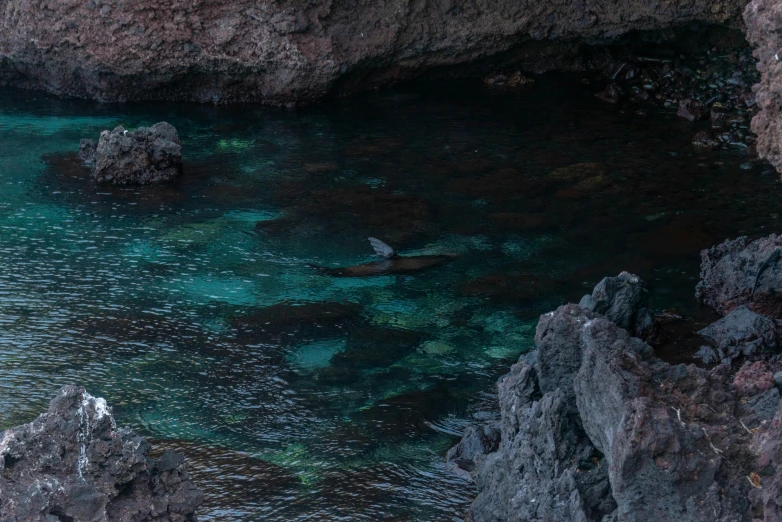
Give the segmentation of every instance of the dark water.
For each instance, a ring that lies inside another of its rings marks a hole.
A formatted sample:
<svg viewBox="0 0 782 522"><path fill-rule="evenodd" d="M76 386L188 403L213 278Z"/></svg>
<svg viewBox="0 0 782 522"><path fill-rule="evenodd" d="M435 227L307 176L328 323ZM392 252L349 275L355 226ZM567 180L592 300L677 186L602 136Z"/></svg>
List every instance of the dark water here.
<svg viewBox="0 0 782 522"><path fill-rule="evenodd" d="M30 421L64 383L80 383L113 405L119 421L168 446L185 451L207 496L203 520L461 520L475 488L446 469L443 455L469 419L493 415L492 383L532 342L538 315L588 291L602 276L629 269L647 279L653 307L700 315L692 297L700 249L738 234L761 235L779 230L779 182L763 165L747 165L743 151L702 152L689 145L694 128L671 114L651 111L646 119L594 100L591 89L569 79L550 77L526 91L497 93L472 85L424 85L343 100L292 113L253 107L217 108L183 104L107 105L57 100L18 91L0 91L0 428ZM164 120L179 127L188 164L182 181L174 187L112 189L94 186L71 158L52 153L77 150L79 139L118 124L133 127ZM334 268L372 261L367 235L384 239L405 254L455 255L453 262L414 274L359 278L333 277L315 267Z"/></svg>

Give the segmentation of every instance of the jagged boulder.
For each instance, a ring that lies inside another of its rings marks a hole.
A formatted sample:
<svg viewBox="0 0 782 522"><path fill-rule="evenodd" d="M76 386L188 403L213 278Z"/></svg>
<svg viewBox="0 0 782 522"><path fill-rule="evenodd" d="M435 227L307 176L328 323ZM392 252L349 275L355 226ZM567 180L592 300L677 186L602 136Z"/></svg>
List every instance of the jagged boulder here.
<svg viewBox="0 0 782 522"><path fill-rule="evenodd" d="M579 415L589 439L605 457L609 473L612 494L618 506L616 515L618 520L630 522L674 520L681 521L750 521L751 511L747 496L750 487L741 479L747 475L752 456L748 448L751 437L733 414L738 403L730 390L725 366L711 373L691 365L670 365L654 358L652 349L603 317L584 325L582 330L583 362L574 383Z"/></svg>
<svg viewBox="0 0 782 522"><path fill-rule="evenodd" d="M539 522L558 520L589 522L704 521L749 522L766 508L766 521L776 520L777 497L756 492L761 475L776 487L776 461L782 466L778 444L782 444L782 429L770 434L781 396L773 379L779 363L748 367L734 377L731 365L722 364L708 370L692 365L671 365L657 358L652 348L597 310L609 313L625 326L632 327L633 311L646 307L632 275L620 275L619 291L612 291L613 281L607 277L585 301L592 310L571 303L541 317L535 337L536 351L524 355L498 383L501 439L497 451L475 458L473 472L479 492L467 517L474 522L514 521ZM761 435L766 448L765 461L756 459ZM736 319L742 314L758 315L746 308L736 311ZM741 329L713 328L728 335Z"/></svg>
<svg viewBox="0 0 782 522"><path fill-rule="evenodd" d="M168 451L157 461L149 457L150 444L129 429L118 429L110 409L103 399L92 397L81 387L65 386L51 402L47 411L30 423L0 432L0 520L7 522L50 522L67 520L73 522L196 522L195 510L202 503L203 495L190 480L183 455Z"/></svg>
<svg viewBox="0 0 782 522"><path fill-rule="evenodd" d="M79 155L82 160L93 169L93 177L97 182L123 185L134 184L141 185L167 183L172 181L179 176L182 170L182 148L176 129L166 122L161 122L149 127L141 127L130 133L120 126L111 131L103 130L97 145L91 140L81 140Z"/></svg>
<svg viewBox="0 0 782 522"><path fill-rule="evenodd" d="M698 332L711 346L698 352L699 356L707 363L720 361L728 363L741 356L750 356L760 351L769 351L774 349L779 345L780 333L780 327L779 322L756 313L742 305L732 310L729 314Z"/></svg>
<svg viewBox="0 0 782 522"><path fill-rule="evenodd" d="M588 522L612 511L614 507L610 494L606 466L600 465L601 457L583 433L576 418L570 414L569 400L561 389L540 395L535 368L522 361L512 367L511 372L499 382L502 438L498 450L478 462L477 482L479 493L470 510L469 519L475 522L492 522L497 521L520 522L564 520L578 522Z"/></svg>
<svg viewBox="0 0 782 522"><path fill-rule="evenodd" d="M701 279L696 288L696 297L702 302L724 315L742 305L759 314L774 318L782 318L782 240L782 236L772 235L753 241L746 237L728 240L721 244L701 252Z"/></svg>
<svg viewBox="0 0 782 522"><path fill-rule="evenodd" d="M486 455L496 451L500 441L500 431L498 427L493 425L471 425L466 430L460 442L455 446L450 449L446 457L449 464L457 468L468 472L469 473L475 470L477 461Z"/></svg>
<svg viewBox="0 0 782 522"><path fill-rule="evenodd" d="M654 325L654 318L647 306L647 293L643 286L642 278L624 271L615 277L606 277L597 284L590 295L585 295L581 300L578 306L605 316L619 326L639 336L649 335Z"/></svg>

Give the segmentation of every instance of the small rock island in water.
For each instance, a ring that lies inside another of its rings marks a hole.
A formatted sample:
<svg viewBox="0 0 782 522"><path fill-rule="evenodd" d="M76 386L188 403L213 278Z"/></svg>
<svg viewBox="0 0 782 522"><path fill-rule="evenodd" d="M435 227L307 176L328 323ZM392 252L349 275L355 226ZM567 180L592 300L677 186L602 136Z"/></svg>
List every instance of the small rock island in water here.
<svg viewBox="0 0 782 522"><path fill-rule="evenodd" d="M182 149L177 130L171 125L165 122L161 122L149 127L141 127L130 133L120 126L110 131L105 129L101 134L97 145L93 140L87 139L80 140L79 156L92 170L93 178L99 183L123 185L142 185L167 183L176 179L182 172Z"/></svg>
<svg viewBox="0 0 782 522"><path fill-rule="evenodd" d="M679 0L336 2L8 1L0 9L0 499L0 522L446 521L487 522L782 522L782 89L782 0Z"/></svg>

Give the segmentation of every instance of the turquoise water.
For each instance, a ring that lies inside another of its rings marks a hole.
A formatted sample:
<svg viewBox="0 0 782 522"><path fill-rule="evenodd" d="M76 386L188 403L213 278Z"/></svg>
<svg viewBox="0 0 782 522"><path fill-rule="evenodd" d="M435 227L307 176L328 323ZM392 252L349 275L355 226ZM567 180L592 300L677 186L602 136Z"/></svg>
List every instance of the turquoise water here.
<svg viewBox="0 0 782 522"><path fill-rule="evenodd" d="M0 340L0 429L31 420L64 383L80 383L112 404L119 422L189 456L197 482L206 491L203 520L461 520L474 492L473 484L447 470L443 456L469 420L495 416L491 385L532 342L538 315L587 292L602 276L629 269L647 279L653 306L698 315L692 294L698 276L698 250L738 234L760 235L779 230L778 179L764 164L749 164L745 151L704 152L690 146L694 127L671 114L650 110L647 118L603 104L572 78L550 77L521 92L495 92L470 84L424 84L330 102L314 108L287 112L251 106L213 107L184 104L101 104L59 100L21 91L0 90ZM172 187L115 188L94 186L72 155L80 140L120 124L130 128L165 120L179 128L187 163L182 180ZM334 278L319 270L373 261L369 235L383 239L407 255L455 255L453 262L420 273L362 278Z"/></svg>

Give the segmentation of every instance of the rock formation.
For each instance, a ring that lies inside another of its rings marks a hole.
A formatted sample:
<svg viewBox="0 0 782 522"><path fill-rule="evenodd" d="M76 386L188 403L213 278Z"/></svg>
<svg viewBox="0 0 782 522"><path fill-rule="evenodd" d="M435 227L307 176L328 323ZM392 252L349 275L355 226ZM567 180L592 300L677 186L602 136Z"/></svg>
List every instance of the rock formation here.
<svg viewBox="0 0 782 522"><path fill-rule="evenodd" d="M173 181L182 171L182 151L176 128L165 122L161 122L149 127L141 127L130 133L120 126L111 131L106 130L102 132L98 144L86 139L81 141L79 154L82 160L93 169L93 177L99 183L122 184L158 184Z"/></svg>
<svg viewBox="0 0 782 522"><path fill-rule="evenodd" d="M782 64L779 53L782 46L782 33L779 29L782 25L782 4L774 0L753 0L747 5L744 15L747 39L755 48L754 55L758 61L757 67L762 75L761 82L754 88L758 111L752 121L751 129L758 137L756 147L759 154L782 172Z"/></svg>
<svg viewBox="0 0 782 522"><path fill-rule="evenodd" d="M190 522L196 521L195 510L202 501L202 495L189 478L183 455L168 451L157 461L148 457L149 443L128 429L118 429L109 407L103 399L92 397L81 387L65 386L51 402L48 411L30 423L0 432L0 519L7 522L54 522L58 521L87 522Z"/></svg>
<svg viewBox="0 0 782 522"><path fill-rule="evenodd" d="M569 304L541 317L536 332L535 351L525 354L498 383L501 420L482 431L475 427L449 454L450 462L474 475L479 492L467 518L473 522L565 520L583 522L658 521L720 521L725 522L776 521L782 516L782 414L779 409L782 362L776 319L749 309L754 303L761 312L778 310L772 303L772 290L780 279L765 261L777 236L751 242L744 238L703 251L703 280L698 287L698 296L729 315L701 332L724 361L746 360L737 373L730 364L719 364L708 369L682 364L672 365L656 357L652 348L627 330L635 328L633 318L647 315L641 280L626 272L615 278L606 278L579 305ZM480 444L479 434L498 428L502 434L499 444ZM756 297L746 291L758 278ZM757 268L765 263L764 274L757 278Z"/></svg>
<svg viewBox="0 0 782 522"><path fill-rule="evenodd" d="M782 318L782 236L772 235L752 242L746 237L730 240L702 252L701 279L696 288L696 297L702 302L724 315L741 305L746 305L749 309L772 318Z"/></svg>
<svg viewBox="0 0 782 522"><path fill-rule="evenodd" d="M747 0L666 0L661 2L597 0L593 2L547 2L478 0L460 3L453 0L366 2L340 2L288 0L273 3L250 0L131 2L98 0L78 1L45 1L20 0L4 2L0 14L0 83L101 100L162 99L207 102L254 101L275 104L309 102L333 91L343 92L406 78L437 67L457 65L508 52L533 71L562 67L557 58L572 52L574 42L607 43L631 31L660 30L693 22L720 24L739 17Z"/></svg>

